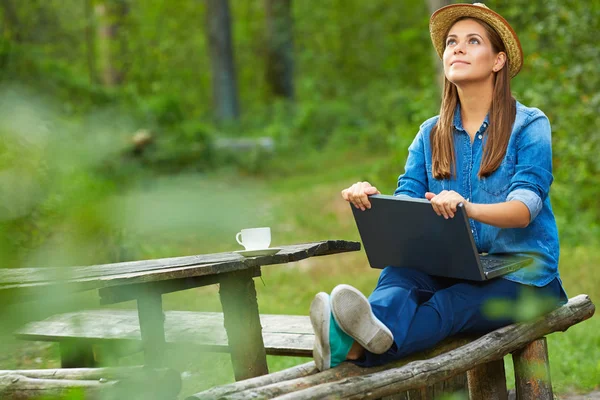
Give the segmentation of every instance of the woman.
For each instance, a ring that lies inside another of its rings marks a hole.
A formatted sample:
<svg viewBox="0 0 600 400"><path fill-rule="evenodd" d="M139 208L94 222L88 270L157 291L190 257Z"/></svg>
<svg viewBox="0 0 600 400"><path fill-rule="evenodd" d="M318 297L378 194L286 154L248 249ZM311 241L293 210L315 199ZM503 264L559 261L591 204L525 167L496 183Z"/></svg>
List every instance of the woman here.
<svg viewBox="0 0 600 400"><path fill-rule="evenodd" d="M318 293L311 305L311 317L316 339L313 353L317 368L324 370L351 359L364 366L378 365L433 346L444 338L459 333L484 333L514 322L513 317L491 318L484 308L491 299L518 300L524 289L541 298L550 298L552 307L567 300L558 273L559 246L557 229L548 194L553 179L551 160L551 130L547 117L538 109L525 107L512 98L509 81L521 70L523 56L519 40L506 20L480 3L447 5L434 13L430 20L430 31L434 47L443 61L445 80L440 115L424 122L410 147L404 174L400 176L395 194L428 199L437 215L444 218L453 218L458 204L462 202L470 220L473 236L479 252L526 254L535 259L533 265L490 281L476 282L430 276L414 269L389 266L383 270L375 289L368 299L356 289L348 285L338 285L330 295ZM368 195L381 193L368 182L359 182L342 191L342 197L363 211L371 207Z"/></svg>

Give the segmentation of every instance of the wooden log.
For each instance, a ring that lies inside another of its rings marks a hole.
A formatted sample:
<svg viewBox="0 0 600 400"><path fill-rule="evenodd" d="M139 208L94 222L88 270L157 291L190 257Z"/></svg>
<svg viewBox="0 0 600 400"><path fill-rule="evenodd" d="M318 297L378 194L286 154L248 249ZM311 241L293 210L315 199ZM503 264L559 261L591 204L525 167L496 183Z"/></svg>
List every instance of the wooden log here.
<svg viewBox="0 0 600 400"><path fill-rule="evenodd" d="M461 392L466 395L467 391L468 383L468 378L466 373L462 373L454 376L441 382L437 383L433 385L433 398L437 399L444 396L441 395L446 395L458 392Z"/></svg>
<svg viewBox="0 0 600 400"><path fill-rule="evenodd" d="M546 337L534 341L513 353L513 359L515 374L515 384L517 399L553 400L553 394L550 375L548 353Z"/></svg>
<svg viewBox="0 0 600 400"><path fill-rule="evenodd" d="M230 385L215 388L189 396L186 400L232 399L242 399L254 397L261 398L271 398L302 389L328 382L335 382L345 377L362 375L387 369L390 365L381 366L370 368L363 368L351 363L343 363L335 368L318 373L313 361L284 371L277 372L278 376L271 374ZM411 361L421 358L430 358L459 347L472 340L465 337L457 337L445 341L435 348L396 362L391 365L398 366L405 365Z"/></svg>
<svg viewBox="0 0 600 400"><path fill-rule="evenodd" d="M116 382L102 382L99 380L71 380L37 379L15 374L7 374L0 376L0 398L7 400L23 400L43 398L67 398L75 393L83 393L86 399L101 399L102 394L115 388Z"/></svg>
<svg viewBox="0 0 600 400"><path fill-rule="evenodd" d="M482 364L468 371L468 388L470 400L508 400L508 394L506 384L506 378L503 358L483 364Z"/></svg>
<svg viewBox="0 0 600 400"><path fill-rule="evenodd" d="M34 370L0 371L0 399L30 399L42 397L47 398L67 398L70 393L79 392L83 394L86 399L156 399L175 399L181 388L181 378L179 373L172 369L163 368L159 369L152 369L144 367L122 367L118 368L96 368Z"/></svg>
<svg viewBox="0 0 600 400"><path fill-rule="evenodd" d="M382 400L436 400L440 398L447 397L451 394L457 392L467 393L467 374L460 374L450 378L441 382L435 383L434 385L413 389L393 395L382 397Z"/></svg>
<svg viewBox="0 0 600 400"><path fill-rule="evenodd" d="M262 334L255 287L252 277L256 275L256 271L250 270L240 271L225 275L221 280L219 292L223 311L224 323L227 334L235 379L242 380L268 374L265 349Z"/></svg>
<svg viewBox="0 0 600 400"><path fill-rule="evenodd" d="M140 380L146 378L180 381L179 373L172 369L164 368L151 369L144 366L133 366L129 367L91 368L47 369L21 370L0 370L0 377L8 375L19 375L30 378L39 379L72 380L97 380L101 379L110 380Z"/></svg>
<svg viewBox="0 0 600 400"><path fill-rule="evenodd" d="M410 391L406 391L395 395L386 396L381 398L381 400L412 400L409 393L410 393Z"/></svg>
<svg viewBox="0 0 600 400"><path fill-rule="evenodd" d="M182 385L181 377L180 373L172 369L164 368L157 369L153 368L144 368L138 372L134 371L118 379L114 393L114 399L124 399L175 400L181 389Z"/></svg>
<svg viewBox="0 0 600 400"><path fill-rule="evenodd" d="M290 368L266 375L256 377L225 385L215 387L188 397L185 400L218 399L230 394L261 387L315 374L319 372L313 361Z"/></svg>
<svg viewBox="0 0 600 400"><path fill-rule="evenodd" d="M408 390L406 393L406 398L409 400L434 400L433 394L433 390L431 386L427 387L423 387L415 389Z"/></svg>
<svg viewBox="0 0 600 400"><path fill-rule="evenodd" d="M523 347L531 341L557 331L564 331L573 325L589 318L594 314L595 308L587 295L580 295L571 299L563 306L532 322L515 324L501 328L459 348L428 360L415 361L399 368L392 368L359 376L353 376L307 388L302 380L309 380L313 377L303 378L296 383L300 390L281 396L280 400L289 399L339 398L360 399L374 399L411 389L430 385L469 370L478 365L503 358L504 355ZM247 391L247 398L272 398L268 392L262 392L260 396L252 396L252 391Z"/></svg>

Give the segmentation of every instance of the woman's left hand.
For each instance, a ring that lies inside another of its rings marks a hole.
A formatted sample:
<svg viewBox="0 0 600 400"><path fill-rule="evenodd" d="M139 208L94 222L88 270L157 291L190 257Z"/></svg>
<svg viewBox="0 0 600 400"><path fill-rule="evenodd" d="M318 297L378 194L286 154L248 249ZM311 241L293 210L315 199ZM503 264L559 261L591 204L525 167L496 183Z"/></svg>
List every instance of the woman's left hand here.
<svg viewBox="0 0 600 400"><path fill-rule="evenodd" d="M431 192L426 192L425 196L431 203L434 210L438 216L444 216L444 219L453 218L457 210L458 204L462 202L468 216L469 214L471 204L458 193L454 191L444 190L437 195Z"/></svg>

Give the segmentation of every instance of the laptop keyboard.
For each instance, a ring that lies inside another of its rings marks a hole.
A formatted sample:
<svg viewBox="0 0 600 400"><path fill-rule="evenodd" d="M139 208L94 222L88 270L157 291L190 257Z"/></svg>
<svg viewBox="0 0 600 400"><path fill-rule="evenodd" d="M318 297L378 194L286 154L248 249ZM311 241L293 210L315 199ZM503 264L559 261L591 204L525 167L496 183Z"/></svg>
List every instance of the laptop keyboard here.
<svg viewBox="0 0 600 400"><path fill-rule="evenodd" d="M481 264L484 271L484 272L488 272L497 269L506 265L510 263L510 261L501 259L493 258L480 257Z"/></svg>

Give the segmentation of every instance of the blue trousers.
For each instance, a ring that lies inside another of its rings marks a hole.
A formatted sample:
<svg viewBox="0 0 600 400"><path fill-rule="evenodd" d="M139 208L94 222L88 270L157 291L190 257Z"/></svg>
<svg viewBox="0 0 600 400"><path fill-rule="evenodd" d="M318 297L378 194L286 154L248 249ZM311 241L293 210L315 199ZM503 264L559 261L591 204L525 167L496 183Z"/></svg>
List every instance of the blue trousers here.
<svg viewBox="0 0 600 400"><path fill-rule="evenodd" d="M468 281L448 278L434 277L417 270L390 266L382 270L377 286L369 298L375 316L391 330L394 338L394 345L386 353L379 355L366 352L365 358L357 363L364 366L371 366L383 364L429 348L448 337L460 333L485 333L515 322L515 316L492 317L485 307L493 300L515 301L523 297L524 290L528 295L549 300L543 303L550 306L538 310L540 315L567 301L566 295L558 278L543 287L535 287L521 284L500 278L482 282Z"/></svg>

